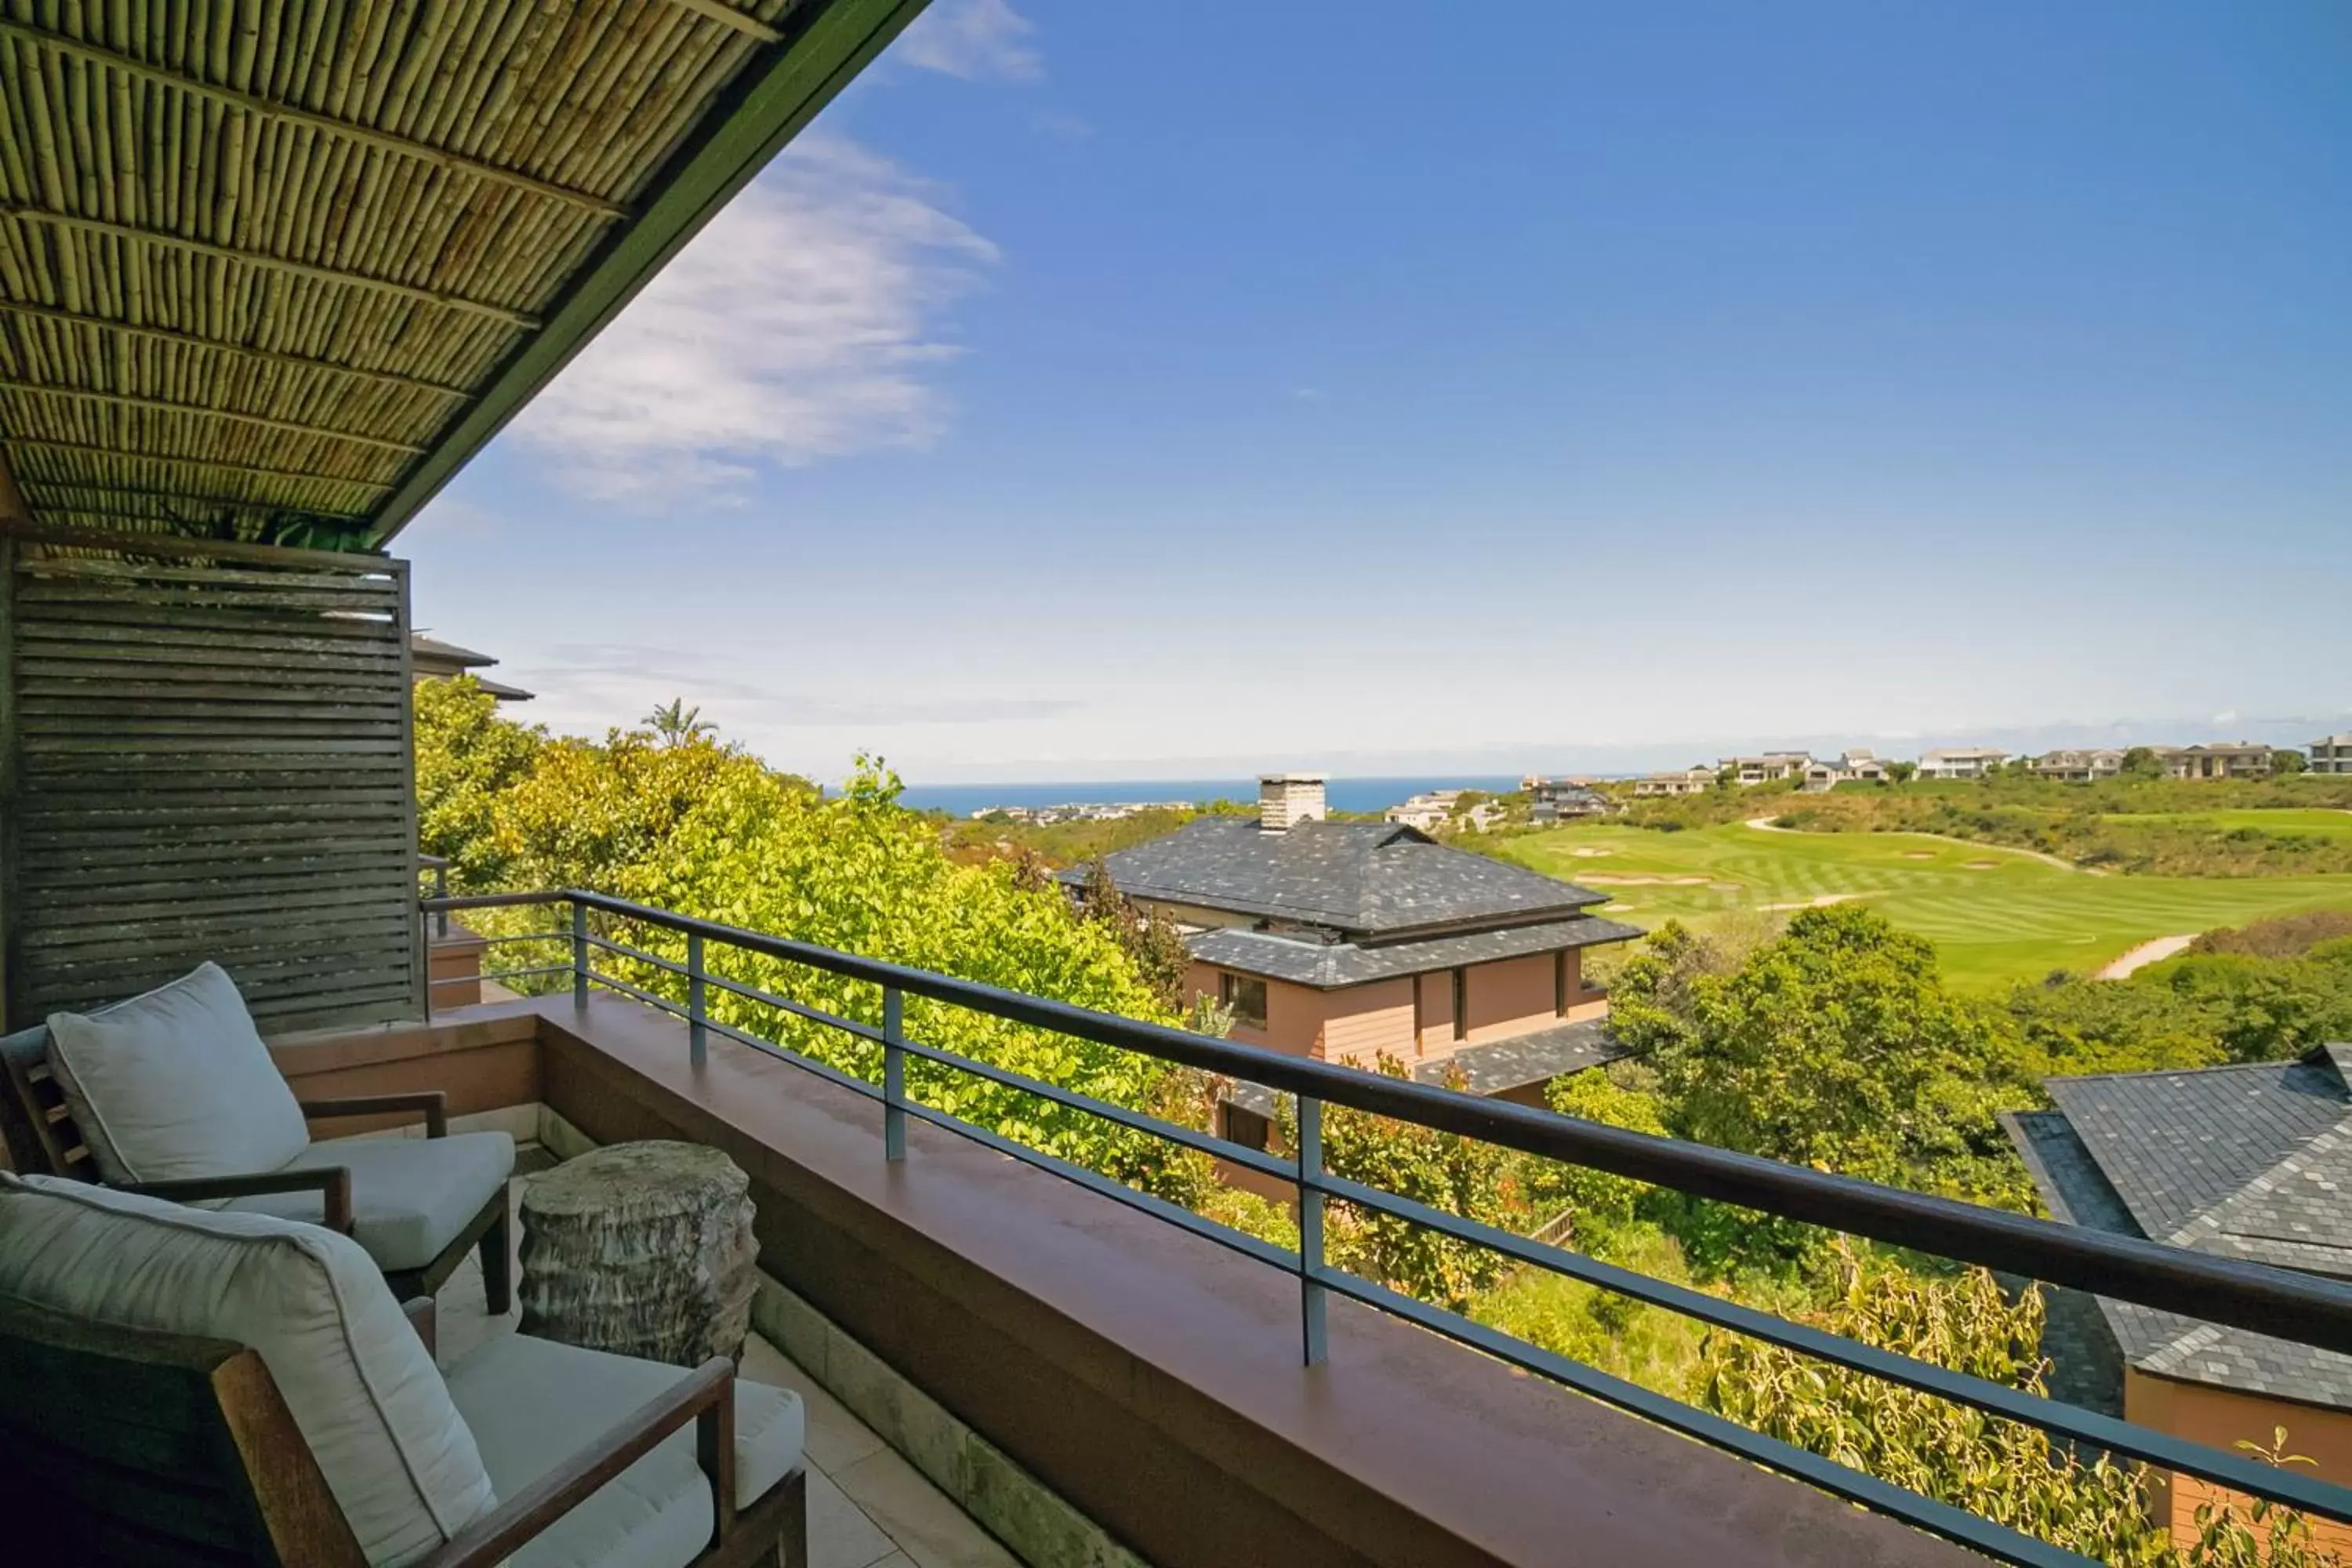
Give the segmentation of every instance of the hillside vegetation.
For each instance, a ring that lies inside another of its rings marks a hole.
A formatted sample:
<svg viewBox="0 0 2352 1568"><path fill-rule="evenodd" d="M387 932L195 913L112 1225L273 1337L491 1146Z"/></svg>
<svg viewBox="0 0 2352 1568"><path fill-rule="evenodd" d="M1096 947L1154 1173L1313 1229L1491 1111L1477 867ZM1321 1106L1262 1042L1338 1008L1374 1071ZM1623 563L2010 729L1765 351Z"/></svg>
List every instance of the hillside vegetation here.
<svg viewBox="0 0 2352 1568"><path fill-rule="evenodd" d="M1634 801L1621 822L1670 832L1767 817L1784 826L1819 833L1909 832L1929 833L2050 854L2084 867L2126 874L2225 878L2352 872L2352 779L2298 775L2266 781L2179 781L2133 777L2073 784L2006 773L1982 781L1918 781L1885 785L1851 784L1820 794L1802 794L1790 785L1724 786L1692 796Z"/></svg>

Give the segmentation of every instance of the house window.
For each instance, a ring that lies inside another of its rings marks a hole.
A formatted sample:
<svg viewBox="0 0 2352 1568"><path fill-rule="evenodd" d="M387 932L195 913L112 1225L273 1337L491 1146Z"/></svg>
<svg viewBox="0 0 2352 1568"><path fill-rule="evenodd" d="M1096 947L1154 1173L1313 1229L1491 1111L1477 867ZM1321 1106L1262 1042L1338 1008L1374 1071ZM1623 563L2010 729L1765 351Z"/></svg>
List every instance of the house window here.
<svg viewBox="0 0 2352 1568"><path fill-rule="evenodd" d="M1457 1042L1466 1039L1468 1031L1467 1017L1467 971L1464 968L1456 968L1452 972L1453 1012L1453 1037Z"/></svg>
<svg viewBox="0 0 2352 1568"><path fill-rule="evenodd" d="M1222 1109L1224 1121L1223 1135L1228 1141L1263 1151L1268 1149L1273 1142L1271 1121L1265 1116L1232 1102L1223 1102Z"/></svg>
<svg viewBox="0 0 2352 1568"><path fill-rule="evenodd" d="M1228 973L1223 975L1221 984L1221 1003L1233 1013L1237 1025L1263 1030L1267 1022L1267 988L1265 979Z"/></svg>

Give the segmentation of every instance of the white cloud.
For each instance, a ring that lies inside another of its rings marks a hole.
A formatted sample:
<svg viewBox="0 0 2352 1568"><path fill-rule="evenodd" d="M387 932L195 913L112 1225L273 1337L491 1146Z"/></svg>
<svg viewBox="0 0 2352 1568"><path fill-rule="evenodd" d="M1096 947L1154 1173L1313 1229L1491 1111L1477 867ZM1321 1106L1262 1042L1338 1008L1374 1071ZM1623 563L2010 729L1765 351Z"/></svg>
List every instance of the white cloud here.
<svg viewBox="0 0 2352 1568"><path fill-rule="evenodd" d="M1003 0L939 0L901 35L891 53L911 65L971 80L1034 80L1043 74L1039 53L1026 41L1035 27Z"/></svg>
<svg viewBox="0 0 2352 1568"><path fill-rule="evenodd" d="M961 351L940 337L937 316L998 253L991 243L934 204L936 191L885 159L844 138L816 133L803 137L713 221L529 408L514 427L519 438L553 461L558 481L592 497L648 505L740 489L755 459L792 466L885 447L926 445L944 428L948 408L927 374Z"/></svg>

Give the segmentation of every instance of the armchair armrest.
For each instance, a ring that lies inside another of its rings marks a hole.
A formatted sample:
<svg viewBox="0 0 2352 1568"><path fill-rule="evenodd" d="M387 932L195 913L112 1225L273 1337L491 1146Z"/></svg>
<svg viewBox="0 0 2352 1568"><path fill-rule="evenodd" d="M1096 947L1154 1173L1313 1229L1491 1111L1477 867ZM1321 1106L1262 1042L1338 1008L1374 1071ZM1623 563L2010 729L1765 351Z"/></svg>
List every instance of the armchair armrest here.
<svg viewBox="0 0 2352 1568"><path fill-rule="evenodd" d="M423 1562L418 1568L487 1568L501 1563L692 1419L697 1424L698 1454L713 1489L716 1541L732 1534L737 1512L733 1474L734 1427L733 1408L734 1366L728 1358L715 1356L681 1382L646 1403L534 1484L505 1500Z"/></svg>
<svg viewBox="0 0 2352 1568"><path fill-rule="evenodd" d="M413 1299L403 1303L403 1310L429 1356L437 1356L437 1312L435 1300L428 1296Z"/></svg>
<svg viewBox="0 0 2352 1568"><path fill-rule="evenodd" d="M121 1190L182 1203L316 1189L321 1193L327 1227L348 1235L352 1224L351 1172L342 1166L214 1177L193 1178L123 1185Z"/></svg>
<svg viewBox="0 0 2352 1568"><path fill-rule="evenodd" d="M400 1112L422 1112L426 1124L428 1138L438 1138L447 1135L446 1098L445 1091L430 1090L299 1101L299 1108L306 1118L319 1120L352 1116Z"/></svg>

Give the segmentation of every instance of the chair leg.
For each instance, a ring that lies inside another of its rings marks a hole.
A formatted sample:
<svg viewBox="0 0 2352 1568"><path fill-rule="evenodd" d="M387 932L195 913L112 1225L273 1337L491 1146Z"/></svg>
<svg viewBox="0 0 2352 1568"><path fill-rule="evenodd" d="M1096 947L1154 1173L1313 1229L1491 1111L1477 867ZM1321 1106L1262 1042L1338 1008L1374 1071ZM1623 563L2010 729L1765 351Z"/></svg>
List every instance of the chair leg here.
<svg viewBox="0 0 2352 1568"><path fill-rule="evenodd" d="M509 1189L502 1187L498 1196L495 1218L479 1244L487 1313L495 1316L505 1315L511 1307L512 1246L511 1241L512 1209Z"/></svg>
<svg viewBox="0 0 2352 1568"><path fill-rule="evenodd" d="M778 1483L790 1490L787 1516L780 1545L778 1559L782 1568L809 1568L806 1499L806 1473L804 1466Z"/></svg>

